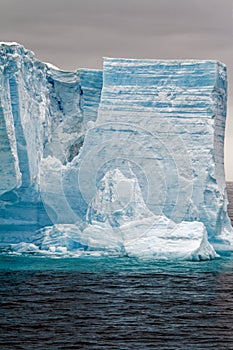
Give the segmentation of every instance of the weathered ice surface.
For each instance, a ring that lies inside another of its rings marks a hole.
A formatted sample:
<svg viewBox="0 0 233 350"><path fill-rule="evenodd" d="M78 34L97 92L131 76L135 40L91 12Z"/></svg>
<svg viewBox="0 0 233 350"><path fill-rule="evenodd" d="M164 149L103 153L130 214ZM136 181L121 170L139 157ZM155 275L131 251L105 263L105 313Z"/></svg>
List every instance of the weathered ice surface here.
<svg viewBox="0 0 233 350"><path fill-rule="evenodd" d="M42 165L52 157L63 167L78 154L84 139L88 122L96 119L102 84L102 72L93 70L82 70L74 72L65 72L38 61L34 57L33 53L14 43L10 44L1 43L0 48L0 121L1 125L0 164L0 244L7 244L11 242L29 241L32 234L39 228L59 221L52 205L44 204L43 196L50 199L55 204L60 198L56 184L56 178L51 178L50 173L55 171L53 163L47 175L46 195L42 194L45 185L41 185ZM61 219L65 221L65 211Z"/></svg>
<svg viewBox="0 0 233 350"><path fill-rule="evenodd" d="M210 238L214 240L223 234L224 230L230 229L227 208L226 189L224 177L223 154L224 131L226 114L226 69L224 65L214 61L165 61L106 59L104 63L104 82L98 120L97 121L102 134L97 129L93 130L92 144L105 143L112 139L114 133L115 140L120 138L121 142L111 142L111 153L122 153L122 147L124 156L141 167L146 175L148 183L147 206L156 214L164 213L168 217L178 222L184 219L189 221L198 220L205 224ZM138 174L139 181L143 177Z"/></svg>
<svg viewBox="0 0 233 350"><path fill-rule="evenodd" d="M227 192L229 200L228 210L229 216L231 220L232 226L233 224L233 182L227 182Z"/></svg>
<svg viewBox="0 0 233 350"><path fill-rule="evenodd" d="M30 251L60 254L87 252L113 253L150 258L176 258L196 260L211 259L217 256L211 244L220 249L231 249L233 233L227 211L227 202L223 158L224 133L226 113L226 67L217 61L172 61L158 60L104 59L104 71L80 69L75 72L65 72L51 65L37 61L31 52L16 44L1 44L1 60L0 131L2 140L0 156L1 164L0 199L1 213L0 220L1 244L15 243L11 248L19 252Z"/></svg>
<svg viewBox="0 0 233 350"><path fill-rule="evenodd" d="M79 229L79 225L67 224L59 224L44 228L38 231L32 236L31 243L21 243L10 246L16 253L31 252L45 255L79 256L83 254L116 254L142 258L171 259L181 259L198 261L212 259L218 256L208 241L207 233L204 225L200 222L183 222L178 225L164 216L159 216L155 215L149 210L145 204L137 179L131 171L130 178L125 177L117 168L107 172L100 182L96 194L89 205L86 220L87 226L83 229Z"/></svg>

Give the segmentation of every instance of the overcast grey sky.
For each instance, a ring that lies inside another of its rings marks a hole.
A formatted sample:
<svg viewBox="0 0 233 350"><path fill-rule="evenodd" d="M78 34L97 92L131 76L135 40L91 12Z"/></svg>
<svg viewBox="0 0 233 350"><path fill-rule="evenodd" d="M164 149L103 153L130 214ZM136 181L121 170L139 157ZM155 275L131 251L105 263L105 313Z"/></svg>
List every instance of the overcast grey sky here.
<svg viewBox="0 0 233 350"><path fill-rule="evenodd" d="M102 56L117 57L150 58L186 58L217 59L225 63L228 68L229 91L225 157L227 180L233 180L233 0L76 0L0 0L0 41L16 41L35 52L38 59L55 64L63 69L75 69L79 67L96 68L102 68Z"/></svg>

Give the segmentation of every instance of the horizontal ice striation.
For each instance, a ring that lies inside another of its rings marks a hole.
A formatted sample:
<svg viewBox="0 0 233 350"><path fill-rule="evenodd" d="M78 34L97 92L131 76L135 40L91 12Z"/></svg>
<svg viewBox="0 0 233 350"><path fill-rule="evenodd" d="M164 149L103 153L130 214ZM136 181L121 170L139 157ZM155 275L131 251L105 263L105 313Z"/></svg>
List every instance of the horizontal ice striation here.
<svg viewBox="0 0 233 350"><path fill-rule="evenodd" d="M37 61L31 52L16 44L1 44L0 134L2 140L0 156L1 163L0 200L0 245L14 244L11 249L21 252L31 252L51 254L114 253L147 258L173 258L197 260L211 259L217 256L210 242L222 249L223 245L229 249L232 241L232 231L227 213L227 204L223 160L223 150L226 109L226 67L217 61L172 61L158 60L104 59L104 71L80 69L74 72L63 71L51 65Z"/></svg>
<svg viewBox="0 0 233 350"><path fill-rule="evenodd" d="M53 200L45 204L45 211L43 197L47 198L43 191L44 187L48 188L49 184L53 182L50 176L53 170L46 165L47 187L41 183L42 164L46 163L51 157L59 163L60 167L69 162L78 154L83 142L88 122L95 120L102 86L102 72L92 70L89 76L87 70L68 72L62 71L50 65L45 64L35 59L33 53L27 50L22 46L15 43L10 44L0 43L0 68L1 72L0 79L0 128L1 137L0 168L1 172L0 189L0 240L1 244L26 240L40 227L51 224L57 216L54 212L53 203L58 200L57 189L54 189ZM94 96L89 102L85 94ZM89 85L94 85L91 89Z"/></svg>
<svg viewBox="0 0 233 350"><path fill-rule="evenodd" d="M95 122L97 118L98 110L99 105L100 101L102 86L102 75L103 75L102 71L95 70L79 69L78 73L80 80L81 91L80 92L82 97L81 102L81 107L84 113L84 117L85 125L89 122Z"/></svg>
<svg viewBox="0 0 233 350"><path fill-rule="evenodd" d="M232 233L227 211L227 200L225 183L223 150L226 113L226 67L221 63L214 61L197 61L187 60L181 61L118 59L105 58L104 63L104 71L102 95L96 127L87 134L87 146L98 150L96 145L100 145L95 162L103 163L108 162L110 153L115 163L119 164L118 155L136 165L137 176L148 208L156 215L164 214L169 218L178 223L183 220L190 221L201 221L206 227L209 238L212 242L220 241Z"/></svg>

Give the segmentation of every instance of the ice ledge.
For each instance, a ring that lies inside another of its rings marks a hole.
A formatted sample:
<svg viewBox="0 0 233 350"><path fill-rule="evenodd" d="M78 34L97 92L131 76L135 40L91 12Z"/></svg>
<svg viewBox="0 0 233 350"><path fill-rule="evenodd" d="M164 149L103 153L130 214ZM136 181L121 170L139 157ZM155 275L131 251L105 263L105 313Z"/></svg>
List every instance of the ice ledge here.
<svg viewBox="0 0 233 350"><path fill-rule="evenodd" d="M62 253L74 255L79 255L81 251L88 253L95 252L122 255L144 259L174 259L198 261L215 259L218 256L212 246L208 241L207 233L204 225L200 222L183 222L177 225L171 220L164 216L156 216L148 209L143 199L141 191L136 177L131 172L130 177L124 176L117 168L106 173L100 183L97 191L90 204L86 217L86 223L84 229L77 221L76 225L55 225L50 227L46 227L38 231L29 244L10 245L12 250L19 253L30 253L32 249L41 254L53 254Z"/></svg>
<svg viewBox="0 0 233 350"><path fill-rule="evenodd" d="M29 254L33 253L41 255L58 255L66 256L95 255L112 255L125 256L143 259L176 260L201 261L211 260L219 256L208 241L206 231L203 224L196 222L190 223L184 222L172 229L167 227L167 221L163 216L152 222L155 218L123 225L119 230L115 230L106 225L100 223L96 223L87 227L84 231L80 230L77 225L62 224L44 228L37 232L30 243L11 244L10 251L20 254L23 253ZM131 232L131 237L127 237L129 232ZM136 231L136 238L132 236ZM146 229L147 233L143 233ZM141 236L138 236L139 231Z"/></svg>

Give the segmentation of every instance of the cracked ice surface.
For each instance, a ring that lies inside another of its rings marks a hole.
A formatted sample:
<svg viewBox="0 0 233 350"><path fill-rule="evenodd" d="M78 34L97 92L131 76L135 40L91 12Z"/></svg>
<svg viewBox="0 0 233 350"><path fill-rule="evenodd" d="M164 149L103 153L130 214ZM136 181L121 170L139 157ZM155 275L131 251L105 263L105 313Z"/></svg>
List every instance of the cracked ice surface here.
<svg viewBox="0 0 233 350"><path fill-rule="evenodd" d="M164 258L210 259L216 256L212 246L230 249L233 235L227 212L227 200L224 173L223 150L226 109L226 67L217 61L180 61L117 59L104 59L104 71L80 69L75 72L66 72L50 65L37 61L31 53L18 44L0 45L1 90L0 94L1 144L0 160L1 172L0 200L1 212L0 221L1 245L14 244L14 249L19 251L36 250L41 252L65 254L69 252L115 252L132 256Z"/></svg>

